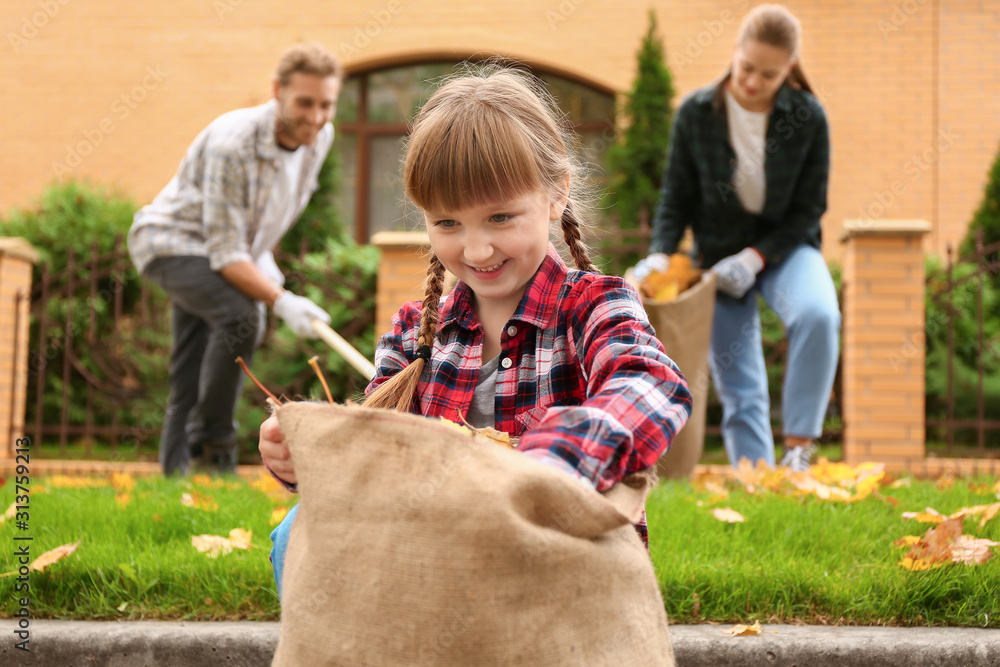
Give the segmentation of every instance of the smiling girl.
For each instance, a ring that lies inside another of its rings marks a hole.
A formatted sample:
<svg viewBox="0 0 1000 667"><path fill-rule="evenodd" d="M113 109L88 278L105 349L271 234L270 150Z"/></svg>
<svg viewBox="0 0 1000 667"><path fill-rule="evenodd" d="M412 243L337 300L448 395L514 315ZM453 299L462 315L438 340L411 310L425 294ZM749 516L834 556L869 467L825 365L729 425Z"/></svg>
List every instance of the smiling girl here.
<svg viewBox="0 0 1000 667"><path fill-rule="evenodd" d="M575 192L584 177L568 151L571 139L561 128L555 104L539 82L516 70L489 67L447 82L425 103L414 124L403 165L406 193L423 213L432 250L423 301L404 304L376 350L377 374L367 390L366 406L388 408L458 421L463 417L476 427L490 426L520 438L518 449L531 458L558 469L603 493L627 476L653 467L690 415L688 385L655 336L637 294L622 279L598 274L581 239L580 204ZM260 446L262 458L279 479L295 484L294 464L274 416L262 424ZM272 555L278 586L292 513L275 532ZM557 225L578 269L568 269L549 239L551 228ZM459 278L456 287L442 299L445 271ZM645 513L636 528L645 540Z"/></svg>

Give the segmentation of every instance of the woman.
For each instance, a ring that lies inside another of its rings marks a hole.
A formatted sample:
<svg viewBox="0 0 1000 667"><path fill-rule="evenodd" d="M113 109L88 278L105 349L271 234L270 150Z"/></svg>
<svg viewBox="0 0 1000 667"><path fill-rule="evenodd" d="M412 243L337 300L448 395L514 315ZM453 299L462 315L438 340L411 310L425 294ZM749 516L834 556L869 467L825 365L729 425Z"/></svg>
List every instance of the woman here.
<svg viewBox="0 0 1000 667"><path fill-rule="evenodd" d="M781 463L797 470L807 470L815 438L820 435L837 364L840 317L835 288L819 249L829 170L829 135L825 112L813 94L799 63L800 31L799 21L780 4L755 7L742 22L730 69L722 79L689 95L676 115L658 206L654 217L651 254L634 269L639 281L653 270L665 270L687 226L691 226L702 266L716 273L719 292L714 315L710 363L717 393L723 404L722 434L731 465L743 458L775 464L767 381L756 296L759 292L784 323L789 345L782 399L785 455Z"/></svg>

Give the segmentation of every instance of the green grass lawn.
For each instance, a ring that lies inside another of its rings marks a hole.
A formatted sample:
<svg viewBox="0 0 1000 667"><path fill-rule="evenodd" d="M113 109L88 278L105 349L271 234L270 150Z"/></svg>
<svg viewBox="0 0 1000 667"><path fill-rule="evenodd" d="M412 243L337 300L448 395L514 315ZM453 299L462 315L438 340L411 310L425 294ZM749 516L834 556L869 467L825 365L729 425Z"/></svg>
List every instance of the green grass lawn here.
<svg viewBox="0 0 1000 667"><path fill-rule="evenodd" d="M931 624L1000 627L1000 557L975 567L957 565L913 573L897 565L904 552L891 544L905 534L923 534L929 526L902 519L901 512L932 507L947 514L965 506L998 501L989 489L997 480L957 480L949 489L938 490L933 482L915 482L907 488L881 490L901 500L897 508L873 497L851 504L735 491L725 500L711 505L708 493L695 493L688 482L664 483L647 503L651 537L651 556L663 589L671 623L744 621L916 625ZM208 484L157 477L137 480L125 505L116 500L115 488L54 488L48 478L32 479L29 531L20 531L11 519L0 525L0 572L16 571L14 535L32 535L31 558L57 546L83 540L74 554L30 576L31 613L38 618L97 619L278 620L279 608L268 558L270 523L274 507L289 505L287 497L274 497L235 478ZM193 548L190 537L201 534L227 535L234 527L253 531L252 548L211 559ZM0 579L0 616L9 617L15 610L14 577ZM977 520L966 520L964 532L1000 541L1000 515L979 530ZM744 524L724 524L711 517L714 506L729 506L747 517ZM211 511L182 506L181 495L194 492L210 498L219 508ZM0 488L3 508L15 499L13 478Z"/></svg>

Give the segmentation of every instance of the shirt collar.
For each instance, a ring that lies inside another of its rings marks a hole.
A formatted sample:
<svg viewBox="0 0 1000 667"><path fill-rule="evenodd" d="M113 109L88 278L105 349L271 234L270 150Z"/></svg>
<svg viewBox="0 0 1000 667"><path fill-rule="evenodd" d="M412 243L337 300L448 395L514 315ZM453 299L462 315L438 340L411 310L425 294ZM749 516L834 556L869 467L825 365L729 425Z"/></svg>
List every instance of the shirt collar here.
<svg viewBox="0 0 1000 667"><path fill-rule="evenodd" d="M731 73L725 73L721 78L709 85L695 92L695 100L700 104L711 104L716 112L725 112L725 86L731 77ZM792 102L793 88L786 82L779 88L774 101L774 108L785 112L792 111Z"/></svg>
<svg viewBox="0 0 1000 667"><path fill-rule="evenodd" d="M274 160L278 159L278 150L276 138L276 124L277 102L274 98L262 106L263 110L258 128L256 148L258 156L263 159Z"/></svg>
<svg viewBox="0 0 1000 667"><path fill-rule="evenodd" d="M521 321L543 329L556 314L556 303L568 270L552 243L549 243L546 256L535 274L527 284L524 295L511 319ZM458 281L450 296L446 300L439 313L439 331L450 325L455 324L469 330L479 326L473 308L473 293L470 287L462 281Z"/></svg>

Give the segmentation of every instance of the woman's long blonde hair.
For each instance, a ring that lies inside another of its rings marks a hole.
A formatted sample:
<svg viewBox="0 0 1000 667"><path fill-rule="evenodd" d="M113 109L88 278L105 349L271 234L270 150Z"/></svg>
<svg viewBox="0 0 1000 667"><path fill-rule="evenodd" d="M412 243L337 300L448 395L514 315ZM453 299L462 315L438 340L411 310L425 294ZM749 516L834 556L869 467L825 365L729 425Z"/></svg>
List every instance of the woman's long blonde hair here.
<svg viewBox="0 0 1000 667"><path fill-rule="evenodd" d="M784 5L774 4L763 4L754 8L744 17L739 30L738 44L742 45L750 41L756 41L786 51L795 61L788 78L792 85L813 94L813 90L800 64L799 57L801 42L801 27L797 18Z"/></svg>
<svg viewBox="0 0 1000 667"><path fill-rule="evenodd" d="M408 139L403 170L406 195L422 210L459 210L483 204L508 200L541 190L555 198L565 195L567 176L571 185L568 202L560 221L565 244L579 270L597 271L581 238L582 206L580 192L584 180L581 167L574 158L575 138L563 125L561 112L540 81L520 70L494 64L472 66L440 87L420 110ZM364 402L364 406L410 411L420 376L433 348L445 270L438 258L432 253L424 285L425 294L417 340L417 358L403 370L379 386Z"/></svg>

